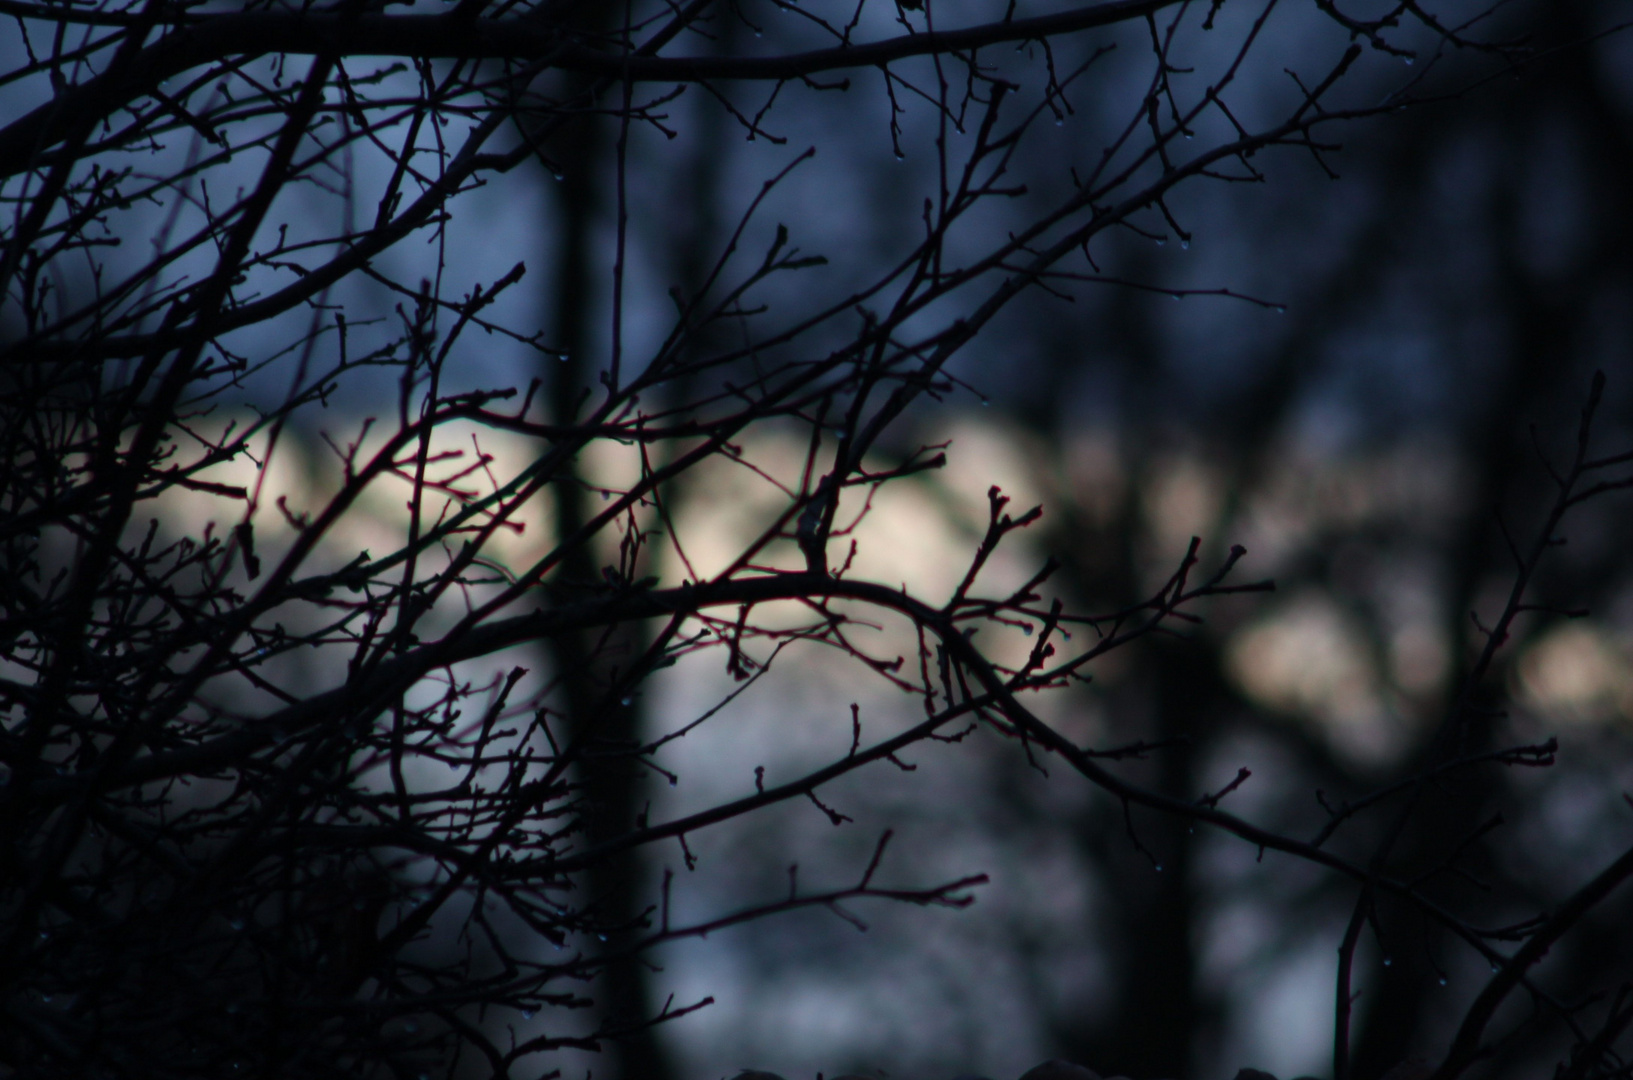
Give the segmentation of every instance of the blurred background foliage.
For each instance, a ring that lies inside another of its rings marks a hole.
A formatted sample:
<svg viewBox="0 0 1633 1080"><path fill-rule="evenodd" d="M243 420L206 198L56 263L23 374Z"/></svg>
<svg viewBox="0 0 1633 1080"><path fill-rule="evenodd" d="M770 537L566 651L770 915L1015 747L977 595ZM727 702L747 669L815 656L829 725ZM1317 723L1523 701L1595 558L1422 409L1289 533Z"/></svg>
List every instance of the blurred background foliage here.
<svg viewBox="0 0 1633 1080"><path fill-rule="evenodd" d="M859 548L886 561L872 572L934 589L934 550L963 551L979 532L987 483L1046 511L1028 542L1066 563L1056 585L1079 609L1110 610L1146 596L1197 534L1216 553L1243 543L1246 575L1274 577L1277 594L1219 605L1191 639L1141 643L1096 668L1094 684L1049 707L1051 719L1095 744L1183 739L1145 764L1145 778L1187 799L1253 769L1235 809L1284 828L1321 820L1315 791L1336 802L1411 772L1480 638L1469 613L1498 607L1513 572L1497 516L1518 534L1544 511L1548 485L1538 452L1563 455L1592 370L1610 375L1599 445L1619 448L1633 431L1633 36L1604 33L1630 13L1618 2L1505 4L1496 36L1528 36L1540 58L1455 98L1346 129L1330 178L1311 157L1284 153L1262 162L1268 185L1192 185L1173 204L1189 244L1123 233L1095 253L1105 274L1153 288L1078 287L1069 302L1034 291L961 358L972 394L920 415L898 446L951 439L949 467L870 521ZM1302 866L1150 816L1134 821L1160 872L1127 841L1120 807L1065 778L1044 783L1020 754L935 746L908 775L853 777L831 800L859 823L836 832L808 807L749 817L696 840L700 908L774 894L792 860L814 879L864 859L872 827L893 824L924 874L987 871L994 878L970 912L875 911L865 936L832 916L803 913L673 948L641 992L651 1001L713 993L714 1007L660 1030L627 1077L713 1077L750 1063L794 1075L861 1067L910 1078L979 1069L1003 1077L1054 1054L1133 1076L1227 1077L1246 1062L1286 1075L1329 1067L1335 948L1353 900L1347 888ZM1633 783L1633 555L1626 502L1588 506L1544 568L1543 601L1593 609L1585 619L1530 616L1501 662L1510 699L1489 745L1560 736L1557 768L1483 773L1440 793L1401 849L1404 866L1497 808L1507 825L1483 839L1472 863L1487 880L1544 908L1614 850L1629 811L1617 795ZM867 265L918 225L913 201L935 160L912 149L933 117L905 101L905 160L890 152L882 103L850 94L837 105L816 94L772 113L766 127L795 145L853 124L855 137L824 140L792 221L798 242L843 266ZM700 95L676 104L687 122L630 206L653 279L693 282L743 194L741 169L768 149ZM1374 1078L1408 1053L1440 1047L1484 967L1418 918L1384 908L1384 948L1362 948L1356 1075ZM858 701L884 724L900 702L813 658L783 690L681 748L682 787L650 795L677 808L759 765L790 775L832 748L800 731ZM1042 204L1121 114L1099 95L1069 94L1073 122L1026 146L1016 166ZM1549 962L1572 983L1614 981L1633 969L1633 911L1622 896ZM744 4L745 25L724 28L712 46L724 52L801 40L794 16ZM608 204L570 176L555 187L556 232L611 228ZM645 708L655 714L719 691L675 676ZM1491 1064L1491 1077L1541 1076L1549 1061L1523 1053ZM727 516L742 492L690 493L689 513ZM1265 32L1297 40L1318 14L1282 10ZM1284 314L1237 300L1169 292L1224 287L1287 305ZM1104 37L1055 42L1054 64L1069 68ZM1287 76L1266 66L1249 75L1251 92L1273 100ZM582 273L565 245L557 275Z"/></svg>
<svg viewBox="0 0 1633 1080"><path fill-rule="evenodd" d="M1277 593L1215 603L1191 636L1140 641L1093 669L1093 682L1037 705L1080 744L1166 743L1134 769L1144 781L1185 800L1253 770L1231 808L1267 826L1303 836L1325 819L1315 792L1334 804L1414 772L1480 637L1470 614L1499 607L1513 576L1498 517L1518 534L1536 524L1550 491L1540 455L1563 455L1593 369L1610 376L1598 443L1621 450L1633 436L1633 34L1610 32L1633 12L1623 0L1516 0L1498 7L1485 32L1531 40L1537 58L1445 99L1344 128L1341 152L1265 154L1266 184L1194 183L1169 201L1178 226L1096 240L1102 283L1024 296L956 362L965 391L912 412L887 451L948 442L949 467L892 485L857 529L859 573L945 596L985 525L989 484L1045 516L988 571L998 583L1023 581L1046 555L1064 563L1052 586L1076 610L1117 610L1149 597L1199 535L1210 566L1240 542L1244 578L1274 577ZM591 888L640 911L666 869L678 873L677 914L694 918L778 896L797 861L803 883L850 879L886 825L897 830L894 865L906 877L992 876L970 910L868 909L866 934L825 912L799 912L665 948L658 971L632 962L607 973L600 1007L627 1016L712 994L715 1005L563 1067L633 1080L712 1079L748 1064L796 1077L858 1069L908 1079L977 1071L1007 1078L1052 1055L1135 1077L1226 1078L1248 1063L1285 1075L1327 1068L1337 943L1355 899L1349 886L1306 865L1121 806L982 733L824 788L824 800L855 821L840 828L803 803L752 814L691 838L696 874L669 848L602 871ZM744 133L767 88L694 88L668 105L674 139L639 125L628 132L628 355L661 338L678 295L697 293L758 185L810 143L821 152L767 201L801 250L828 258L816 282L867 281L922 228L917 201L935 185L936 111L910 94L788 86L757 132ZM1633 776L1633 549L1626 501L1586 505L1543 568L1541 599L1591 616L1529 616L1502 658L1505 715L1484 732L1490 746L1560 737L1555 769L1474 772L1431 794L1396 854L1403 874L1497 809L1507 821L1472 850L1469 866L1527 909L1488 911L1491 922L1550 906L1623 845ZM591 384L609 345L618 124L590 116L554 134L554 176L532 164L525 197L474 195L451 266L517 253L539 269L524 285L562 361L496 343L471 385L543 377L559 410ZM905 726L914 700L857 678L853 663L812 650L784 660L782 682L672 745L673 788L658 775L604 777L609 823L647 810L663 819L740 791L758 766L773 783L844 752L853 702L864 725ZM1357 1080L1374 1080L1408 1053L1442 1048L1485 967L1429 924L1386 903L1358 974ZM989 236L1043 211L1116 132L1150 77L1144 24L1055 39L1047 62L1066 72L1109 43L1120 47L1060 103L1070 121L1022 144L1012 169L1032 194L980 213ZM671 496L696 560L731 556L766 486L718 462ZM1615 984L1633 971L1633 908L1624 894L1599 909L1547 962L1565 985ZM796 51L821 41L792 4L742 0L686 42L690 52ZM734 689L726 673L681 666L655 680L619 716L625 737L666 731ZM1287 4L1266 24L1267 52L1329 66L1345 45L1315 5ZM1244 70L1241 110L1274 117L1297 88L1272 64ZM1541 1076L1564 1038L1490 1063L1493 1079ZM743 458L797 467L801 446L755 434ZM1203 74L1231 57L1195 32L1179 46ZM588 493L560 486L556 534L582 519ZM556 673L588 664L589 645L563 640L545 660ZM996 5L929 0L931 14L960 22ZM1356 97L1394 90L1402 73L1373 66ZM797 310L807 278L788 274L767 295ZM362 415L368 392L344 386L332 408ZM1216 16L1229 27L1257 12L1226 2ZM1455 54L1440 87L1467 85ZM1036 78L1041 46L1013 58ZM1472 884L1441 883L1467 902Z"/></svg>

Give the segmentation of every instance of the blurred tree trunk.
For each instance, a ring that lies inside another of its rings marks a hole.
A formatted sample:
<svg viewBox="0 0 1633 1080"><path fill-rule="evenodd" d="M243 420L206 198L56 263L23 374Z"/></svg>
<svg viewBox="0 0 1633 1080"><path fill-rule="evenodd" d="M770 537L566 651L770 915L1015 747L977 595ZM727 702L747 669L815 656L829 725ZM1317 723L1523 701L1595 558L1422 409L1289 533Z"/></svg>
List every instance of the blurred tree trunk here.
<svg viewBox="0 0 1633 1080"><path fill-rule="evenodd" d="M550 667L558 686L566 738L588 737L579 772L588 846L610 839L632 828L640 810L643 784L637 765L627 753L641 738L641 702L618 693L617 680L645 647L643 628L631 624L603 633L561 636L547 644ZM556 347L566 354L559 360L546 357L544 379L553 415L562 423L572 419L595 386L602 365L594 332L597 215L603 211L604 165L610 147L601 124L592 115L563 128L551 148L561 172L555 186L558 217L553 306ZM658 1011L647 965L633 958L610 964L595 991L598 1007L613 1026L630 1028L615 1047L603 1047L609 1061L605 1075L633 1080L669 1080L674 1070L653 1028L643 1024ZM640 915L650 902L648 874L638 850L598 863L583 881L608 930L606 948L614 953L638 936ZM590 515L579 461L566 480L552 486L559 536L572 534ZM565 594L601 581L592 544L571 545L553 584Z"/></svg>
<svg viewBox="0 0 1633 1080"><path fill-rule="evenodd" d="M1501 512L1510 529L1524 534L1539 511L1541 467L1527 431L1549 432L1540 445L1556 447L1563 426L1545 412L1575 398L1586 384L1586 372L1573 370L1572 359L1588 351L1574 332L1592 321L1581 305L1593 294L1591 279L1608 271L1593 254L1576 262L1568 279L1554 282L1534 269L1536 253L1528 242L1523 215L1537 211L1527 205L1523 157L1532 151L1536 125L1549 123L1556 114L1602 115L1589 65L1563 63L1547 74L1553 92L1527 94L1519 117L1506 102L1490 101L1503 115L1485 118L1507 136L1492 152L1502 158L1490 172L1497 178L1485 226L1494 254L1495 308L1504 315L1503 349L1489 359L1485 404L1472 418L1465 440L1474 469L1465 517L1447 549L1467 554L1450 565L1449 630L1454 656L1466 663L1485 643L1468 614L1479 609L1482 589L1490 578L1512 573L1513 563L1493 512ZM1417 1046L1441 975L1429 964L1417 926L1397 928L1400 943L1391 953L1392 963L1362 1002L1354 1074L1358 1080L1374 1080ZM1500 771L1474 770L1462 777L1457 797L1419 817L1420 826L1408 833L1396 859L1406 866L1428 867L1479 822L1476 815L1493 810L1509 780ZM1533 892L1539 906L1551 902L1547 893L1502 871L1509 860L1491 856L1508 841L1499 831L1472 853L1479 876L1505 890ZM1476 753L1496 745L1491 725L1476 725L1461 752ZM1419 756L1405 766L1408 772L1428 765L1428 756ZM1543 593L1539 601L1575 599ZM1580 22L1568 36L1587 36ZM1602 145L1616 144L1606 130ZM1477 611L1489 623L1491 611Z"/></svg>
<svg viewBox="0 0 1633 1080"><path fill-rule="evenodd" d="M1093 930L1111 956L1114 985L1110 1009L1095 1019L1077 1015L1057 1016L1051 1026L1059 1052L1068 1059L1089 1062L1104 1075L1175 1077L1193 1075L1198 1034L1210 1009L1198 987L1195 924L1200 920L1192 866L1195 837L1185 823L1169 816L1134 812L1131 823L1144 852L1128 839L1120 808L1098 805L1085 812L1076 825L1085 859L1100 863L1100 880L1113 883L1103 914L1112 921ZM1233 696L1225 681L1216 643L1200 636L1182 640L1161 638L1142 643L1137 667L1124 686L1111 692L1111 742L1165 742L1145 763L1124 763L1119 770L1141 770L1147 783L1173 798L1192 799L1200 793L1199 768ZM1142 502L1136 483L1147 461L1125 462L1130 479L1120 503L1106 519L1095 521L1072 508L1054 517L1056 549L1064 555L1065 580L1091 610L1116 610L1144 601L1137 553L1143 548ZM1108 328L1112 349L1129 358L1124 387L1137 399L1154 390L1160 346L1143 304L1113 305ZM1051 382L1067 386L1076 350L1062 341ZM1067 432L1071 417L1037 417L1043 426ZM1129 276L1139 276L1140 253L1130 256ZM1145 412L1135 422L1145 425L1158 418ZM1130 436L1128 442L1145 446L1150 439Z"/></svg>
<svg viewBox="0 0 1633 1080"><path fill-rule="evenodd" d="M607 197L612 146L607 126L590 117L563 130L554 146L561 172L556 187L559 244L553 296L555 345L565 353L564 360L547 360L545 376L554 416L566 421L583 404L585 388L594 392L601 369L593 320L599 295L593 282L609 269L596 261L608 244L594 235L599 215L618 211ZM592 730L591 751L581 771L584 799L593 806L587 844L611 839L634 824L645 802L643 775L623 752L642 740L642 702L626 701L613 690L618 669L641 654L648 642L640 626L621 627L615 640L589 636L558 639L551 647L551 666L559 682L569 735ZM689 170L669 189L674 203L687 211L674 216L669 242L671 269L685 300L703 289L721 241L718 203L724 155L722 116L717 108L701 108L692 131L697 139ZM609 935L609 950L634 937L637 920L654 899L649 871L637 851L594 872L586 883L603 908L605 922L628 929ZM653 969L636 959L610 966L596 995L605 1015L618 1024L641 1025L663 1005L653 986ZM657 1029L644 1026L630 1032L610 1051L608 1075L625 1080L670 1080L677 1071ZM555 485L554 495L560 533L565 536L588 518L587 487L580 483ZM576 545L557 577L568 588L602 580L588 545ZM703 51L729 53L736 38L736 20L725 20L721 32ZM691 399L695 380L682 373L670 381L669 396L678 404ZM712 335L706 328L690 335L687 360L694 359ZM671 484L663 494L671 513L678 513L687 491Z"/></svg>
<svg viewBox="0 0 1633 1080"><path fill-rule="evenodd" d="M1135 812L1132 827L1147 852L1140 852L1123 836L1112 851L1110 909L1116 920L1113 941L1118 986L1107 1023L1081 1050L1081 1060L1093 1062L1102 1073L1147 1077L1184 1077L1196 1073L1197 1036L1208 1010L1197 982L1196 927L1199 917L1193 862L1195 836L1184 822L1170 816ZM1217 650L1204 640L1167 640L1154 644L1142 659L1142 678L1152 690L1153 717L1146 739L1170 744L1152 754L1153 787L1176 799L1194 799L1201 791L1199 767L1230 699ZM1100 815L1102 829L1111 820Z"/></svg>

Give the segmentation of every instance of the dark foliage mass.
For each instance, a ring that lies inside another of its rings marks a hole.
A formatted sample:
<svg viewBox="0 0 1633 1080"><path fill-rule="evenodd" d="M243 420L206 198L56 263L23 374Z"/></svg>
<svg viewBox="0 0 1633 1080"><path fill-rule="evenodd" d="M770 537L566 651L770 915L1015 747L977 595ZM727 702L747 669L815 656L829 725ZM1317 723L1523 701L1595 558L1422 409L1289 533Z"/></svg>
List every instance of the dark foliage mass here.
<svg viewBox="0 0 1633 1080"><path fill-rule="evenodd" d="M1198 956L1211 905L1248 880L1268 918L1328 935L1332 1078L1372 1080L1416 1054L1425 1076L1625 1077L1633 999L1625 733L1612 718L1560 741L1512 657L1626 589L1627 335L1633 158L1633 102L1595 72L1619 41L1613 5L1125 0L992 5L876 0L459 0L455 4L1 0L0 201L0 1076L548 1076L601 1051L597 1072L660 1080L681 1071L667 1035L710 1001L664 995L653 958L726 928L972 904L987 875L939 872L910 827L856 820L832 791L910 788L915 754L990 755L992 788L930 796L993 807L989 828L1067 837L1077 874L1110 897L1076 937L1104 956L1111 990L1077 995L1027 983L1047 1048L1110 1073L1224 1075L1228 993L1208 988ZM1455 497L1406 522L1358 514L1319 527L1275 562L1277 593L1233 534L1296 455L1285 434L1337 410L1369 449L1434 430L1459 472ZM1356 754L1242 671L1249 613L1310 589L1345 604L1395 666L1392 750ZM1035 509L992 485L941 591L870 573L875 553L931 561L931 526L878 530L894 493L933 491L952 454L937 417L988 398L1031 431L1036 473L1081 474L1083 429L1115 431L1111 486L1063 483ZM876 717L860 693L823 704L824 749L696 804L665 801L677 748L735 717L775 723L775 696L815 656L908 704ZM867 837L845 879L802 878L758 825L793 806ZM1378 569L1417 553L1430 565L1438 607L1417 650L1391 638ZM1207 463L1200 536L1167 551L1152 506L1177 447ZM710 887L692 846L725 831L786 879L750 897ZM1162 259L1235 229L1239 257L1188 271ZM1071 962L1018 929L1011 945L1035 976ZM1046 773L1093 796L1058 814L1036 795ZM1592 227L1525 216L1547 199L1591 208ZM1279 777L1223 760L1273 743ZM1109 719L1089 737L1059 717L1088 701ZM746 476L763 494L725 506L717 493ZM929 1045L899 1060L947 1065Z"/></svg>

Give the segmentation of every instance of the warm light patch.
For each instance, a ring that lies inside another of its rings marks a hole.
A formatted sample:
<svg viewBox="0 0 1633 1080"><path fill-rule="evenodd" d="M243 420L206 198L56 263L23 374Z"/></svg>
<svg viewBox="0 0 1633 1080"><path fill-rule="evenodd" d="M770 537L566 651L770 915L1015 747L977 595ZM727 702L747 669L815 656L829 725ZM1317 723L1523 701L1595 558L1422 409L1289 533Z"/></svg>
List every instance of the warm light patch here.
<svg viewBox="0 0 1633 1080"><path fill-rule="evenodd" d="M360 469L384 447L388 429L384 423L365 428L364 417L328 425L320 435L286 428L273 449L264 430L249 440L248 451L198 472L198 479L260 495L253 521L257 543L273 553L286 547L295 535L287 514L310 519L322 513L344 483L344 455L355 450L354 467ZM423 529L467 506L490 496L519 477L541 452L536 440L463 421L439 425L429 442L428 486L420 503ZM378 557L399 547L406 536L417 444L396 454L398 468L371 481L333 528L327 531L315 564L326 569L336 558L345 563L365 549ZM524 501L506 500L500 524L483 546L486 558L518 572L549 550L553 537L547 498L537 495ZM220 535L242 520L247 503L214 493L173 486L164 491L157 516L173 530L198 536L211 521ZM218 444L228 435L230 420L189 425L199 437ZM206 451L197 437L178 433L176 440L182 461L198 458ZM238 417L237 429L245 428L250 418ZM491 515L478 515L477 522L491 521Z"/></svg>
<svg viewBox="0 0 1633 1080"><path fill-rule="evenodd" d="M1568 623L1551 630L1527 648L1518 664L1518 678L1522 698L1530 707L1552 719L1578 723L1595 723L1633 716L1633 670L1626 648L1597 626L1586 623Z"/></svg>
<svg viewBox="0 0 1633 1080"><path fill-rule="evenodd" d="M1443 686L1450 669L1450 656L1444 635L1436 626L1425 622L1408 623L1392 634L1389 643L1390 670L1396 683L1405 693L1416 695L1430 694Z"/></svg>
<svg viewBox="0 0 1633 1080"><path fill-rule="evenodd" d="M1360 627L1329 598L1314 592L1299 597L1236 635L1228 645L1227 664L1231 675L1246 695L1271 708L1316 721L1336 749L1357 760L1370 763L1385 761L1399 749L1399 740L1385 708L1378 675Z"/></svg>
<svg viewBox="0 0 1633 1080"><path fill-rule="evenodd" d="M1175 552L1183 552L1192 537L1211 533L1218 523L1222 485L1218 472L1191 455L1157 463L1144 483L1143 499L1145 512L1158 551L1164 558Z"/></svg>

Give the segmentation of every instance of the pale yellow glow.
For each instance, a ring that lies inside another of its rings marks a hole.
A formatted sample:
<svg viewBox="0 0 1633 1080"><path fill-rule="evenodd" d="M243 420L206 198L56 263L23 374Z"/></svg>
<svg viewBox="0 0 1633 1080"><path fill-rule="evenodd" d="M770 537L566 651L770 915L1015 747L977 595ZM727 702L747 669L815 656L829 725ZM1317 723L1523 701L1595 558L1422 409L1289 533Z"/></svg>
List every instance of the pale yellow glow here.
<svg viewBox="0 0 1633 1080"><path fill-rule="evenodd" d="M1324 594L1312 591L1295 598L1234 636L1227 649L1227 664L1233 678L1249 697L1282 712L1315 719L1336 749L1362 762L1385 761L1399 750L1380 691L1378 674L1370 660L1364 636L1355 622Z"/></svg>
<svg viewBox="0 0 1633 1080"><path fill-rule="evenodd" d="M1625 719L1633 715L1633 671L1626 643L1617 641L1601 627L1587 622L1572 622L1556 627L1526 649L1518 665L1519 684L1526 703L1549 718L1574 723L1601 722L1614 718Z"/></svg>

